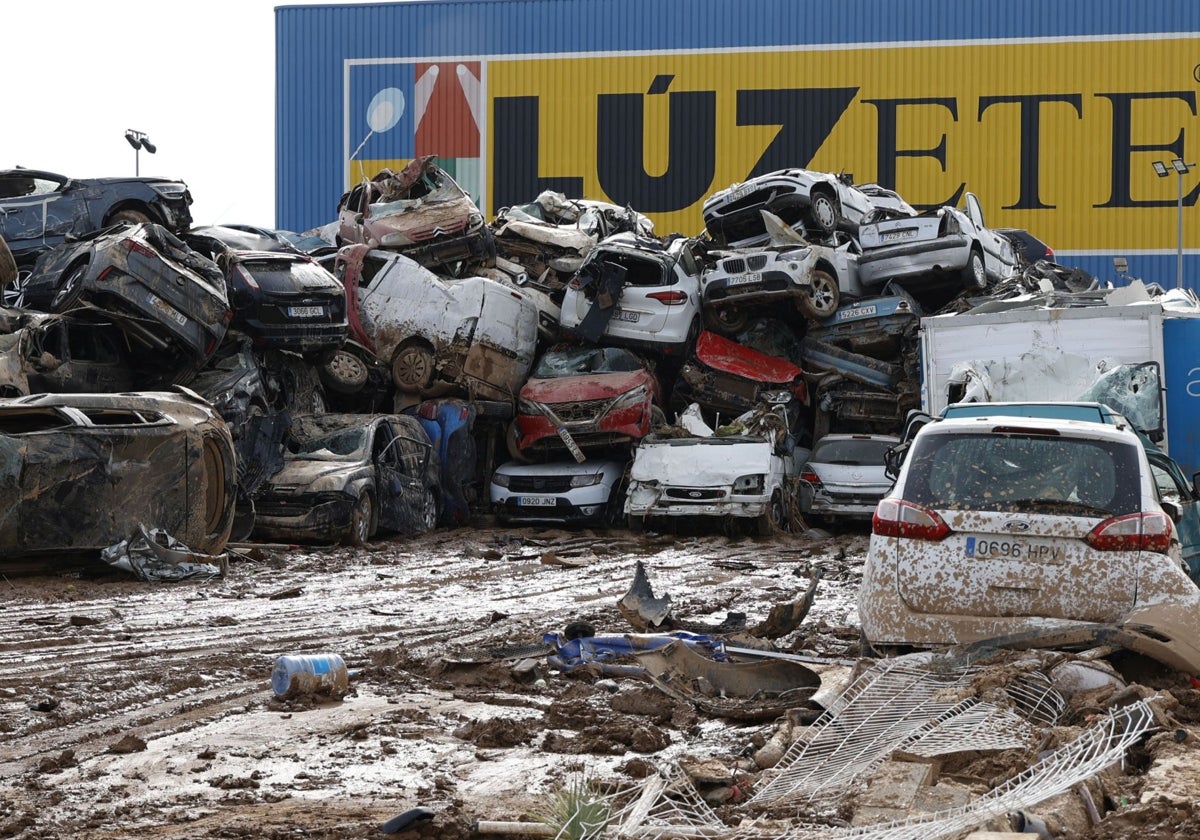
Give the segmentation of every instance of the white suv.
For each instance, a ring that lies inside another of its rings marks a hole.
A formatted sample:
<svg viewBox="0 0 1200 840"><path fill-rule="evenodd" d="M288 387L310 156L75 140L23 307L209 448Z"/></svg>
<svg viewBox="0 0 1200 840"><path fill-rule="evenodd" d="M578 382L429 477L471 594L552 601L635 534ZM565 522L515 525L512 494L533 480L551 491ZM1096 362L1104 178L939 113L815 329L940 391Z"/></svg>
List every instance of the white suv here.
<svg viewBox="0 0 1200 840"><path fill-rule="evenodd" d="M1071 420L996 416L945 420L926 426L917 434L894 487L877 505L859 600L863 641L878 650L894 646L934 647L1016 636L1025 644L1050 647L1115 643L1190 673L1200 673L1200 589L1185 573L1172 508L1159 502L1149 463L1136 435L1126 428Z"/></svg>

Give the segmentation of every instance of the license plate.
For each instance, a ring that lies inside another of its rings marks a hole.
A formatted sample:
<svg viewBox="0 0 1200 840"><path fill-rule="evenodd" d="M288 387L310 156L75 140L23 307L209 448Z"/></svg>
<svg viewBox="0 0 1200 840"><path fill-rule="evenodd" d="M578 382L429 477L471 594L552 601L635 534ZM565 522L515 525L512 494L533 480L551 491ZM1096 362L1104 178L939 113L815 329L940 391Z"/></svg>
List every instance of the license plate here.
<svg viewBox="0 0 1200 840"><path fill-rule="evenodd" d="M731 188L728 194L728 201L734 202L749 194L753 188L753 185L748 183L744 183L732 188Z"/></svg>
<svg viewBox="0 0 1200 840"><path fill-rule="evenodd" d="M881 233L880 241L886 243L915 239L918 234L917 229L906 229L902 230Z"/></svg>
<svg viewBox="0 0 1200 840"><path fill-rule="evenodd" d="M561 426L557 428L557 433L574 458L578 463L582 463L586 457L574 439L565 427Z"/></svg>
<svg viewBox="0 0 1200 840"><path fill-rule="evenodd" d="M837 321L845 320L853 318L868 316L873 316L877 314L877 305L869 305L840 310L837 315Z"/></svg>
<svg viewBox="0 0 1200 840"><path fill-rule="evenodd" d="M147 300L151 306L173 320L181 326L186 326L187 320L183 314L157 296L152 293L148 293Z"/></svg>
<svg viewBox="0 0 1200 840"><path fill-rule="evenodd" d="M735 286L761 282L761 273L748 273L746 274L734 277L729 280L728 285Z"/></svg>
<svg viewBox="0 0 1200 840"><path fill-rule="evenodd" d="M553 496L522 496L518 498L518 505L521 507L555 507L557 503L557 498Z"/></svg>
<svg viewBox="0 0 1200 840"><path fill-rule="evenodd" d="M615 320L633 323L639 321L640 317L640 312L617 309L613 316Z"/></svg>
<svg viewBox="0 0 1200 840"><path fill-rule="evenodd" d="M968 537L965 542L964 551L965 556L971 558L1021 560L1030 562L1063 563L1065 554L1062 546L1033 541L986 537Z"/></svg>
<svg viewBox="0 0 1200 840"><path fill-rule="evenodd" d="M324 313L324 307L320 306L288 306L288 316L301 318L308 317L321 317Z"/></svg>

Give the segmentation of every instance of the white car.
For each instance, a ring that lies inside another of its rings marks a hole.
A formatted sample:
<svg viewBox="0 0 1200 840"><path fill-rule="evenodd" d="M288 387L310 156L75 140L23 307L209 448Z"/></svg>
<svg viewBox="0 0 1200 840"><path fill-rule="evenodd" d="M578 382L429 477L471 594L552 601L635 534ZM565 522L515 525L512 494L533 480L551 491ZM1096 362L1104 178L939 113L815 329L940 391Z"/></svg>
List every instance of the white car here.
<svg viewBox="0 0 1200 840"><path fill-rule="evenodd" d="M981 206L975 194L966 193L966 211L947 206L910 217L889 219L863 224L857 232L862 251L858 259L858 277L863 286L876 287L893 280L908 288L961 284L965 288L978 291L986 289L989 282L1006 278L1017 270L1018 259L1011 242L1008 238L986 227Z"/></svg>
<svg viewBox="0 0 1200 840"><path fill-rule="evenodd" d="M770 173L733 185L710 196L701 208L708 235L722 248L743 248L761 246L770 240L760 211L765 210L775 214L796 231L807 236L827 236L838 230L853 233L862 221L877 210L889 215L913 216L916 211L895 192L874 184L855 187L847 176L796 168L791 168Z"/></svg>
<svg viewBox="0 0 1200 840"><path fill-rule="evenodd" d="M566 289L561 307L561 327L593 343L627 346L668 354L683 354L700 332L700 265L692 250L692 240L681 238L666 240L624 233L605 239L594 248Z"/></svg>
<svg viewBox="0 0 1200 840"><path fill-rule="evenodd" d="M538 337L538 309L521 291L480 276L445 280L407 257L391 251L369 249L364 245L351 245L338 251L335 272L347 288L351 338L372 350L379 360L391 367L394 384L403 393L437 396L454 391L464 392L470 397L514 403L534 361ZM326 375L336 375L337 359L325 366Z"/></svg>
<svg viewBox="0 0 1200 840"><path fill-rule="evenodd" d="M1200 672L1200 589L1185 573L1172 505L1160 504L1148 458L1135 433L1127 428L1083 421L993 415L942 421L925 426L916 435L892 491L877 504L858 603L864 642L878 651L894 646L928 648L1015 636L1036 646L1118 644L1190 673Z"/></svg>
<svg viewBox="0 0 1200 840"><path fill-rule="evenodd" d="M878 502L891 488L892 482L885 474L885 452L900 443L899 438L892 436L864 434L827 434L818 440L800 474L800 510L805 516L827 518L870 519Z"/></svg>
<svg viewBox="0 0 1200 840"><path fill-rule="evenodd" d="M497 468L491 478L489 495L497 520L503 523L512 521L554 523L586 522L611 524L618 519L623 499L620 486L625 472L625 462L590 459L584 462L566 461L553 463L527 464L508 462Z"/></svg>

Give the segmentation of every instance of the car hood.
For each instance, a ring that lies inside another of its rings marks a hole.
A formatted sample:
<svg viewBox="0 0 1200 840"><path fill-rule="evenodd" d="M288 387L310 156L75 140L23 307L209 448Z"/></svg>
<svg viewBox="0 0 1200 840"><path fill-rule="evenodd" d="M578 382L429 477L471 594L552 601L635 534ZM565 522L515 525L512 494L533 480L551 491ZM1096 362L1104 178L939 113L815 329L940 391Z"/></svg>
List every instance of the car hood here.
<svg viewBox="0 0 1200 840"><path fill-rule="evenodd" d="M773 457L771 445L760 439L710 438L682 438L654 443L643 443L637 448L630 477L637 482L654 482L664 486L713 487L730 485L740 476L770 472Z"/></svg>
<svg viewBox="0 0 1200 840"><path fill-rule="evenodd" d="M619 396L640 386L649 384L645 372L615 372L529 380L519 394L523 399L544 403L558 403L605 399Z"/></svg>
<svg viewBox="0 0 1200 840"><path fill-rule="evenodd" d="M317 480L336 476L348 483L357 477L359 473L368 470L367 466L357 462L333 462L314 460L303 460L290 458L285 460L283 468L270 479L268 492L303 492Z"/></svg>
<svg viewBox="0 0 1200 840"><path fill-rule="evenodd" d="M772 384L788 385L804 373L799 367L783 359L763 354L709 331L702 331L697 339L694 354L695 359L703 363L707 367L757 382Z"/></svg>

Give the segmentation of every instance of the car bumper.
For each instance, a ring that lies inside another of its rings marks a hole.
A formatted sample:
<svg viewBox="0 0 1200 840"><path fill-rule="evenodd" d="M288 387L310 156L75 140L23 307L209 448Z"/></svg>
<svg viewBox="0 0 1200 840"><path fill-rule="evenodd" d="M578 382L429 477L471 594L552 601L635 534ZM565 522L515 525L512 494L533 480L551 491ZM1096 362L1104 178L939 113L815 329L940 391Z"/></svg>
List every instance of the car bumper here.
<svg viewBox="0 0 1200 840"><path fill-rule="evenodd" d="M304 506L268 497L257 499L254 536L286 541L301 540L335 540L350 530L355 499L349 496L341 495Z"/></svg>
<svg viewBox="0 0 1200 840"><path fill-rule="evenodd" d="M335 349L345 343L348 328L346 323L319 325L290 325L270 324L254 320L247 320L240 323L235 319L234 326L238 326L252 337L256 346L306 353Z"/></svg>
<svg viewBox="0 0 1200 840"><path fill-rule="evenodd" d="M870 285L878 284L891 279L902 279L943 272L954 272L963 270L967 264L971 253L971 241L965 236L940 237L936 242L908 243L869 249L858 257L858 275L861 282Z"/></svg>
<svg viewBox="0 0 1200 840"><path fill-rule="evenodd" d="M490 498L495 514L507 520L517 521L557 523L600 521L603 517L610 493L610 486L603 484L590 485L571 489L565 492L547 493L513 491L492 483L490 487ZM532 505L527 503L531 498L540 500L553 499L553 505L540 504Z"/></svg>

